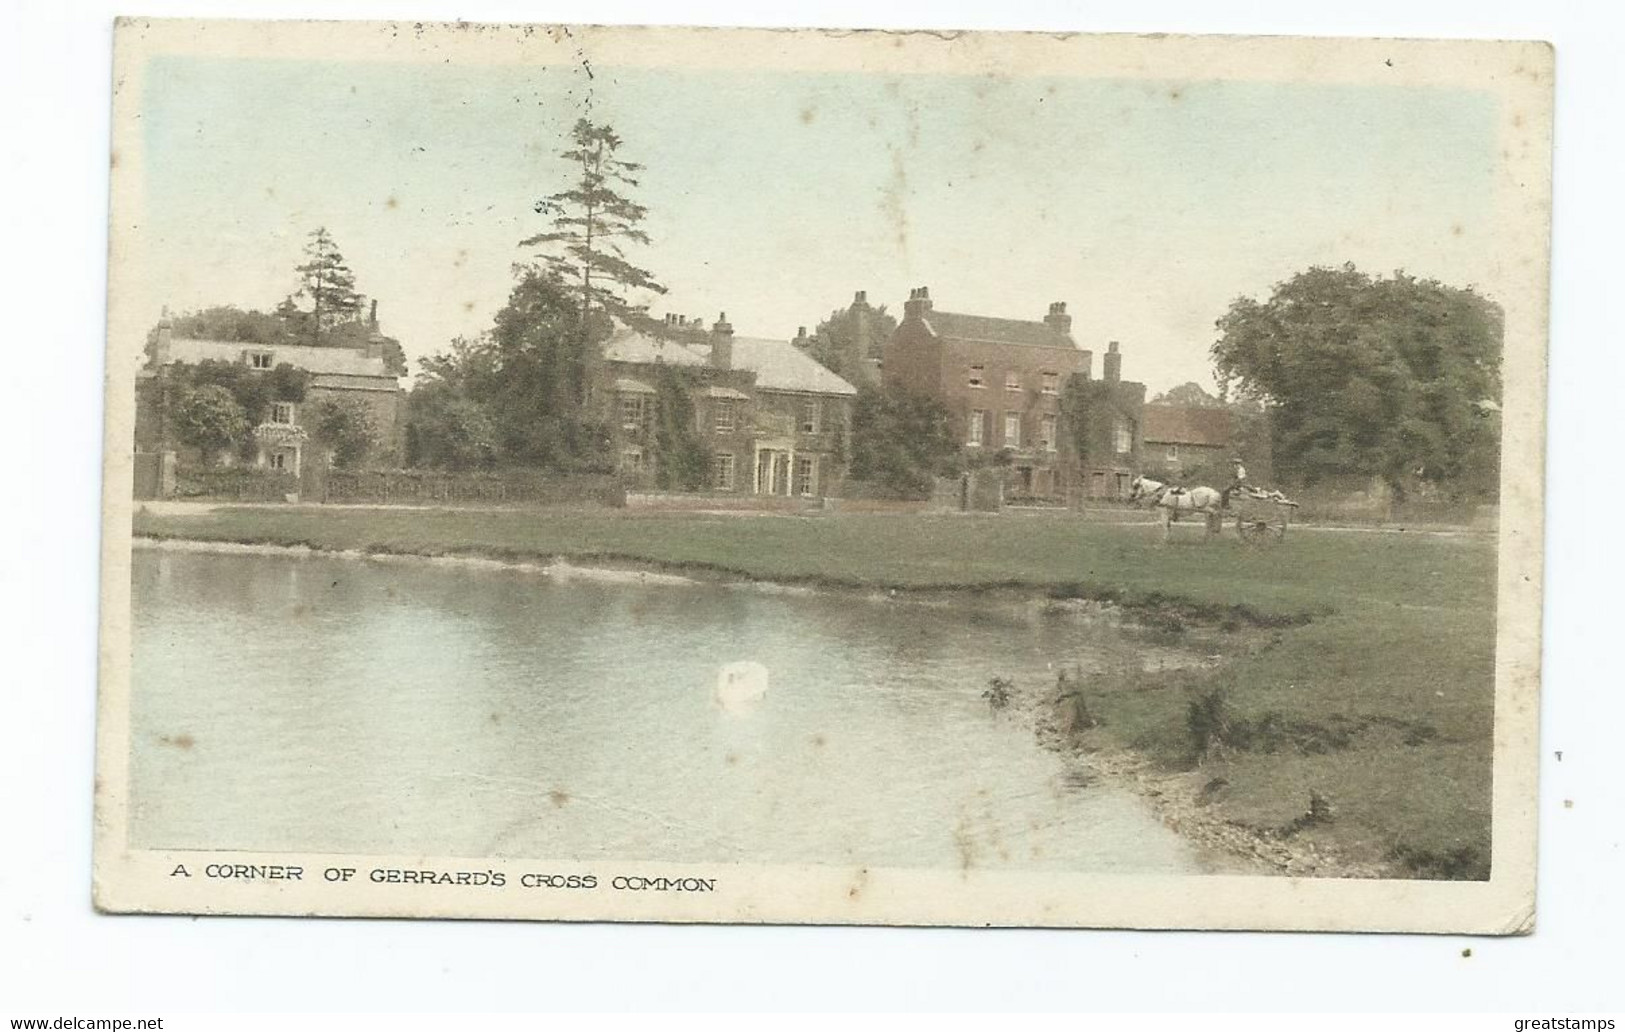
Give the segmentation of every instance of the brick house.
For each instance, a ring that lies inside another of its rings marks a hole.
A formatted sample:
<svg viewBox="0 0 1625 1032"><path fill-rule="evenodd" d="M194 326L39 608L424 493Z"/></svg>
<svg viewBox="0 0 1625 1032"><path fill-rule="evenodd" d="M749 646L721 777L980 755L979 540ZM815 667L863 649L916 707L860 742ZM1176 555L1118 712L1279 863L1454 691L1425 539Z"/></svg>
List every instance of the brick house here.
<svg viewBox="0 0 1625 1032"><path fill-rule="evenodd" d="M724 313L709 331L694 332L695 323L665 324L680 332L671 336L622 328L606 343L593 394L611 426L621 472L634 481L653 482L657 473L653 431L662 380L680 385L693 407L696 434L709 459L708 491L809 498L837 493L846 473L845 437L855 388L786 341L736 336Z"/></svg>
<svg viewBox="0 0 1625 1032"><path fill-rule="evenodd" d="M1226 408L1186 406L1163 404L1147 404L1144 408L1144 453L1147 471L1174 477L1199 468L1217 469L1226 467L1233 453L1234 420L1231 412Z"/></svg>
<svg viewBox="0 0 1625 1032"><path fill-rule="evenodd" d="M174 337L167 322L159 327L148 363L137 375L136 452L143 454L177 453L190 464L235 463L239 458L229 451L218 456L200 456L177 441L166 421L164 379L175 365L217 362L240 365L265 375L285 364L308 374L302 400L272 399L263 421L253 428L255 444L250 464L300 475L310 464L311 435L305 417L323 400L340 399L362 405L381 440L372 457L380 465L399 465L404 445L405 394L396 375L390 371L384 355L385 339L375 330L364 347L267 344Z"/></svg>
<svg viewBox="0 0 1625 1032"><path fill-rule="evenodd" d="M1121 356L1116 341L1110 344L1100 381L1092 381L1092 352L1075 343L1065 302L1053 302L1043 320L1022 320L936 311L927 287L912 290L901 321L887 343L882 364L884 382L932 397L945 405L962 431L965 451L1008 458L1007 491L1014 496L1060 499L1079 493L1094 497L1123 497L1139 462L1145 385L1121 380ZM1069 424L1063 395L1073 391L1090 418L1080 434Z"/></svg>

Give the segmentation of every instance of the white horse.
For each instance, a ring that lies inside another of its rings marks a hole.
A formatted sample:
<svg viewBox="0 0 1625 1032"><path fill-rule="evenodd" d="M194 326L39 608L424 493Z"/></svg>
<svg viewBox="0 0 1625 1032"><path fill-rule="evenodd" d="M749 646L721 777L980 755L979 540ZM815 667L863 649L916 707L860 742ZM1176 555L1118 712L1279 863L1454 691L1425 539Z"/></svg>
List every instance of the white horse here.
<svg viewBox="0 0 1625 1032"><path fill-rule="evenodd" d="M1177 488L1143 476L1136 476L1131 483L1129 500L1137 504L1148 498L1152 506L1161 510L1164 542L1168 540L1172 522L1182 514L1199 515L1205 519L1207 540L1215 537L1219 532L1223 516L1224 494L1209 487Z"/></svg>

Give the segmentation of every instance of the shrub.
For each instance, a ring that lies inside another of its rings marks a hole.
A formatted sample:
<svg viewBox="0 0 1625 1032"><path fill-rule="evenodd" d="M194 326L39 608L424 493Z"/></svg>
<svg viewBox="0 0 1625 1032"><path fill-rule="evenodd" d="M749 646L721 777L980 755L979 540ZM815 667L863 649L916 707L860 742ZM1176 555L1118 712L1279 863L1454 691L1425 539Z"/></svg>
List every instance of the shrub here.
<svg viewBox="0 0 1625 1032"><path fill-rule="evenodd" d="M1011 691L1014 686L1013 680L1000 677L995 677L990 680L988 688L982 693L982 697L987 700L991 709L996 711L1006 708L1011 702Z"/></svg>

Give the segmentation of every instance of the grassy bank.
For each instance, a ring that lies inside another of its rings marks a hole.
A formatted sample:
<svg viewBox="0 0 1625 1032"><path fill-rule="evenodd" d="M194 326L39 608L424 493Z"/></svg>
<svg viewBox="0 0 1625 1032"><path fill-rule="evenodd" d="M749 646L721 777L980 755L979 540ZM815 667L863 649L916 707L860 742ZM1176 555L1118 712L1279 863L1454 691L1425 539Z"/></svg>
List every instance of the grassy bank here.
<svg viewBox="0 0 1625 1032"><path fill-rule="evenodd" d="M1175 635L1186 621L1202 620L1234 633L1233 660L1210 673L1121 675L1085 685L1087 705L1100 724L1084 741L1133 749L1167 770L1182 770L1212 819L1423 877L1483 877L1488 865L1494 633L1494 551L1490 538L1302 531L1273 548L1246 548L1230 538L1205 546L1195 533L1164 546L1156 529L1084 523L1060 513L994 517L849 515L766 517L616 512L407 510L265 507L177 515L137 513L138 535L409 553L635 562L769 579L897 589L1017 587L1056 597L1100 598L1143 608ZM1326 803L1313 822L1303 819L1316 795Z"/></svg>

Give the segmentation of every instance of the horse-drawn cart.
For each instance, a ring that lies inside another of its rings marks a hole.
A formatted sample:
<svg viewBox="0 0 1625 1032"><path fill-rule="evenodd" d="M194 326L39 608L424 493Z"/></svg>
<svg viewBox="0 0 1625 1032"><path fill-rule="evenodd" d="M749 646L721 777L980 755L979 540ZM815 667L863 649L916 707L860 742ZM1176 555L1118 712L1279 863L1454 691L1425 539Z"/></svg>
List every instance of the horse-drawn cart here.
<svg viewBox="0 0 1625 1032"><path fill-rule="evenodd" d="M1278 491L1251 487L1242 487L1231 492L1227 506L1234 519L1238 535L1243 542L1258 545L1282 541L1299 504Z"/></svg>

